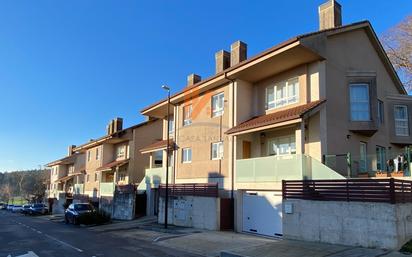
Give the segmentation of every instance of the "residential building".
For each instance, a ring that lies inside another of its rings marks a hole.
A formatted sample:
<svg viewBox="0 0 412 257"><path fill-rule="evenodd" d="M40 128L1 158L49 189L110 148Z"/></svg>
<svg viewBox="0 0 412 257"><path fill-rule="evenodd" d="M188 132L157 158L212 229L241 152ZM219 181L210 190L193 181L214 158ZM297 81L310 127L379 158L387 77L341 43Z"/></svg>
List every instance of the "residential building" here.
<svg viewBox="0 0 412 257"><path fill-rule="evenodd" d="M83 194L83 184L85 168L85 158L84 154L74 152L73 149L76 146L72 145L68 147L68 156L45 165L50 168L50 178L47 195L49 203L49 209L54 213L62 213L64 210L63 206L66 204L70 204L73 200L73 195L78 194Z"/></svg>
<svg viewBox="0 0 412 257"><path fill-rule="evenodd" d="M123 129L123 120L119 117L110 122L107 128L107 134L104 136L81 145L72 150L85 156L85 166L84 195L97 206L111 215L115 218L122 219L132 219L140 208L136 208L136 195L136 188L143 179L146 167L149 162L149 156L141 154L138 150L145 145L150 144L161 138L162 129L161 131L162 121L155 119L151 119L145 122ZM123 194L115 197L116 191L121 190ZM119 200L120 197L130 197L125 201ZM134 204L125 206L130 201ZM118 204L115 203L118 198Z"/></svg>
<svg viewBox="0 0 412 257"><path fill-rule="evenodd" d="M250 58L247 57L247 44L238 40L232 44L229 52L223 50L216 53L215 75L203 80L199 75L190 74L186 88L171 96L169 109L167 100L160 101L142 110L142 115L163 120L163 140L142 148L141 152L150 155L150 166L146 171L146 175L151 213L157 213L157 186L165 181L166 159L169 155L170 183L175 184L192 184L217 183L219 189L217 202L207 201L201 197L195 199L172 191L169 222L212 229L221 227L223 221L221 199L234 199L234 224L236 230L272 236L282 235L282 179L332 179L366 175L373 176L381 171L387 174L402 171L406 179L409 175L409 153L404 153L404 147L412 144L411 126L412 98L407 94L370 23L366 20L342 26L341 7L335 0L330 0L319 7L319 30L294 37ZM198 225L191 220L199 218L200 213L208 213ZM201 212L193 207L197 201L203 201ZM159 216L159 222L164 222L164 208ZM212 222L210 213L215 213ZM163 203L160 199L160 209Z"/></svg>

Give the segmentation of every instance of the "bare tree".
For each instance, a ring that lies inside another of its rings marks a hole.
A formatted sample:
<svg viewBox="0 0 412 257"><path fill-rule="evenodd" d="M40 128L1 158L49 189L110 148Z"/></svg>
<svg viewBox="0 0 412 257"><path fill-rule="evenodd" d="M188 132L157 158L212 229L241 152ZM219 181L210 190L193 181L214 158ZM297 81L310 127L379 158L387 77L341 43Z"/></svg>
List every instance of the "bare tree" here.
<svg viewBox="0 0 412 257"><path fill-rule="evenodd" d="M1 187L0 188L0 199L6 202L8 202L10 199L12 195L11 188L9 184L6 184Z"/></svg>
<svg viewBox="0 0 412 257"><path fill-rule="evenodd" d="M388 30L382 37L382 41L389 58L397 71L404 85L408 92L412 90L412 15L410 15L394 27Z"/></svg>

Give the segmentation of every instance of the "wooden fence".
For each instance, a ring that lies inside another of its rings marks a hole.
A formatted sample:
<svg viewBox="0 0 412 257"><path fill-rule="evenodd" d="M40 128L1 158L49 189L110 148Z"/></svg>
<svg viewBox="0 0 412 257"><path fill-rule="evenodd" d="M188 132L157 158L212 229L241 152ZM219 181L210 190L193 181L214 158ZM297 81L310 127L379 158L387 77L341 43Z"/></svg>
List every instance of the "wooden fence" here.
<svg viewBox="0 0 412 257"><path fill-rule="evenodd" d="M172 184L168 185L169 191L168 195L171 196L193 196L214 197L218 197L218 184L216 183L187 183L185 184ZM166 192L166 186L165 184L161 184L160 186L159 184L159 190L160 196L164 197Z"/></svg>
<svg viewBox="0 0 412 257"><path fill-rule="evenodd" d="M282 193L284 199L299 199L310 200L333 201L347 201L370 202L381 202L394 204L397 203L408 203L412 202L412 181L401 180L392 178L387 179L358 179L336 180L294 180L282 181Z"/></svg>

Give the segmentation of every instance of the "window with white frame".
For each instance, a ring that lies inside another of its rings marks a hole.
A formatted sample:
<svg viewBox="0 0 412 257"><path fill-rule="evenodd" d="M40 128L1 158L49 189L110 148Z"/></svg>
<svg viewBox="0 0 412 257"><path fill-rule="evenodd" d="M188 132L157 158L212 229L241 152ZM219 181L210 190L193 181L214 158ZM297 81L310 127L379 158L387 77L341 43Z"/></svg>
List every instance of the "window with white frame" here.
<svg viewBox="0 0 412 257"><path fill-rule="evenodd" d="M100 158L100 150L98 146L96 149L96 157L95 155L96 160L99 160Z"/></svg>
<svg viewBox="0 0 412 257"><path fill-rule="evenodd" d="M223 159L224 149L223 142L214 142L216 143L212 143L211 150L211 159L214 160L218 160Z"/></svg>
<svg viewBox="0 0 412 257"><path fill-rule="evenodd" d="M363 142L360 142L360 150L359 167L359 171L362 172L366 172L367 170L367 143Z"/></svg>
<svg viewBox="0 0 412 257"><path fill-rule="evenodd" d="M174 116L170 116L168 122L168 128L169 130L168 129L169 134L173 134L174 130Z"/></svg>
<svg viewBox="0 0 412 257"><path fill-rule="evenodd" d="M378 171L382 171L386 170L385 166L386 162L386 152L385 147L379 146L377 144L376 148L376 152L377 164L376 163L377 169Z"/></svg>
<svg viewBox="0 0 412 257"><path fill-rule="evenodd" d="M184 116L183 122L183 126L186 126L192 124L192 105L190 104L191 105L184 106L183 109L183 118Z"/></svg>
<svg viewBox="0 0 412 257"><path fill-rule="evenodd" d="M266 109L268 110L282 107L290 104L297 103L299 99L299 82L298 78L295 78L277 83L273 86L266 87Z"/></svg>
<svg viewBox="0 0 412 257"><path fill-rule="evenodd" d="M409 128L408 113L407 106L405 105L394 105L394 110L395 128L395 132L396 136L409 136Z"/></svg>
<svg viewBox="0 0 412 257"><path fill-rule="evenodd" d="M192 149L190 148L183 148L182 151L182 163L190 163L192 160Z"/></svg>
<svg viewBox="0 0 412 257"><path fill-rule="evenodd" d="M117 152L116 154L117 158L124 158L126 154L126 146L124 145L120 146L117 147Z"/></svg>
<svg viewBox="0 0 412 257"><path fill-rule="evenodd" d="M354 83L350 84L350 116L352 121L369 121L371 120L370 109L369 86L368 84L362 83Z"/></svg>
<svg viewBox="0 0 412 257"><path fill-rule="evenodd" d="M163 150L158 150L160 151L155 151L153 154L153 166L156 167L162 167L163 165Z"/></svg>
<svg viewBox="0 0 412 257"><path fill-rule="evenodd" d="M292 135L291 136L287 136L269 139L268 142L268 155L279 155L292 154L296 154L296 144L295 137L296 136Z"/></svg>
<svg viewBox="0 0 412 257"><path fill-rule="evenodd" d="M224 112L224 92L217 94L213 96L212 97L212 117L222 116Z"/></svg>

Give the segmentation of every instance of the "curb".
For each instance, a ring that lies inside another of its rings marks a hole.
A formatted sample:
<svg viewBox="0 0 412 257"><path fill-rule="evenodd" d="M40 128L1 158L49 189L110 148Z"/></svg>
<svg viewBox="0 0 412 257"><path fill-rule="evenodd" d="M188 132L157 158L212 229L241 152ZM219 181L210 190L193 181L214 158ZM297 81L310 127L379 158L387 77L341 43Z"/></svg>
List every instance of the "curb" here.
<svg viewBox="0 0 412 257"><path fill-rule="evenodd" d="M249 257L247 256L238 254L228 251L221 251L220 253L220 257Z"/></svg>

